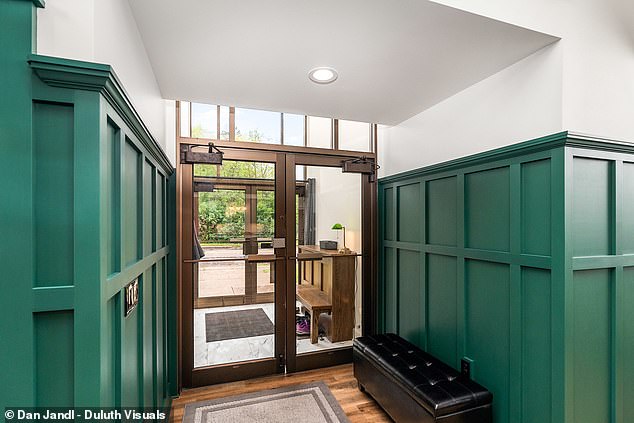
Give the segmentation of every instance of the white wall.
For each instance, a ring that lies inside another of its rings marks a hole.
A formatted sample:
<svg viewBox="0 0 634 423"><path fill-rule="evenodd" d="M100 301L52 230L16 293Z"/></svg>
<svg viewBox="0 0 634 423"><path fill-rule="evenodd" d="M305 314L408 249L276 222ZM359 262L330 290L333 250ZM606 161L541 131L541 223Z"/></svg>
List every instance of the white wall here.
<svg viewBox="0 0 634 423"><path fill-rule="evenodd" d="M381 129L379 140L381 175L386 175L545 135L561 130L570 130L634 142L634 32L634 2L626 0L556 0L434 0L440 3L561 37L561 41L545 49L394 127Z"/></svg>
<svg viewBox="0 0 634 423"><path fill-rule="evenodd" d="M172 100L164 100L165 114L164 128L165 138L165 150L168 157L172 164L175 165L176 161L176 101Z"/></svg>
<svg viewBox="0 0 634 423"><path fill-rule="evenodd" d="M306 173L308 178L315 178L316 232L315 237L317 245L322 240L339 240L339 248L343 248L343 236L342 231L336 231L331 229L334 223L340 223L346 227L346 246L357 253L362 252L361 227L361 174L342 173L341 168L308 167ZM361 272L359 266L356 273L355 306L355 325L358 336L362 317L362 307ZM357 258L357 264L361 266L361 261Z"/></svg>
<svg viewBox="0 0 634 423"><path fill-rule="evenodd" d="M563 125L567 129L609 137L634 141L634 53L634 3L630 0L536 0L529 2L522 0L435 0L437 2L560 36L564 45L563 62Z"/></svg>
<svg viewBox="0 0 634 423"><path fill-rule="evenodd" d="M523 60L394 127L381 127L378 134L380 175L384 176L452 159L458 157L491 149L502 145L515 143L562 130L562 78L561 69L562 53L561 46L556 43L537 52Z"/></svg>
<svg viewBox="0 0 634 423"><path fill-rule="evenodd" d="M166 126L165 117L166 107L152 69L141 37L127 0L52 0L47 2L45 9L38 9L37 42L37 52L41 54L94 62L106 63L112 66L123 84L132 102L152 134L163 148L169 153L169 148L166 148Z"/></svg>
<svg viewBox="0 0 634 423"><path fill-rule="evenodd" d="M343 173L340 168L317 167L307 167L307 178L315 178L316 182L315 188L316 208L316 244L321 240L336 240L339 235L340 248L343 248L343 236L336 231L331 229L336 222L346 226L346 246L357 252L361 252L361 178L359 174Z"/></svg>

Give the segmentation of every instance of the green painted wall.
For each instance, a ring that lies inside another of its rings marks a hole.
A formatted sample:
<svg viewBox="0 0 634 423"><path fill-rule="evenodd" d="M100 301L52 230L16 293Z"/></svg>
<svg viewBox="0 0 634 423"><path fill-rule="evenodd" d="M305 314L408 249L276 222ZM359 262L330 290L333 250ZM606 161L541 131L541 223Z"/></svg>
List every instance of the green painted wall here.
<svg viewBox="0 0 634 423"><path fill-rule="evenodd" d="M6 317L1 323L0 364L0 406L124 406L147 407L168 406L176 388L176 341L173 331L174 307L167 295L175 289L173 258L170 252L174 226L168 218L168 201L173 201L172 166L137 114L110 66L33 55L35 4L22 0L0 0L3 91L0 101L0 170L3 181L1 216L0 258L3 270L0 304ZM138 277L141 291L139 304L127 318L123 314L123 287Z"/></svg>
<svg viewBox="0 0 634 423"><path fill-rule="evenodd" d="M514 422L623 423L634 421L634 368L628 358L634 356L634 201L634 147L566 132L385 178L379 180L380 240L380 317L382 330L396 332L457 368L462 357L473 359L472 376L494 393L494 420L498 423Z"/></svg>

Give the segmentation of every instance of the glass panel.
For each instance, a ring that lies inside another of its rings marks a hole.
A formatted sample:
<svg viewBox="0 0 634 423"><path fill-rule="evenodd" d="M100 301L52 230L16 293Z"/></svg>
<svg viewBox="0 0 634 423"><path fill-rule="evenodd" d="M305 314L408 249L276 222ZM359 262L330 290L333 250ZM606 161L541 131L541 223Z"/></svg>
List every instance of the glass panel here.
<svg viewBox="0 0 634 423"><path fill-rule="evenodd" d="M246 213L245 194L245 190L229 190L215 189L214 192L202 192L198 193L198 233L200 241L212 245L220 245L228 247L239 248L239 244L232 243L232 240L244 238L245 219ZM237 255L228 250L224 252L228 252L230 257Z"/></svg>
<svg viewBox="0 0 634 423"><path fill-rule="evenodd" d="M257 234L258 238L263 238L268 239L273 238L274 234L275 224L274 215L275 213L274 191L257 190ZM272 250L268 253L272 254Z"/></svg>
<svg viewBox="0 0 634 423"><path fill-rule="evenodd" d="M180 101L180 137L190 137L190 102Z"/></svg>
<svg viewBox="0 0 634 423"><path fill-rule="evenodd" d="M284 124L284 144L292 146L304 146L304 122L305 118L304 115L289 114L285 113L283 114Z"/></svg>
<svg viewBox="0 0 634 423"><path fill-rule="evenodd" d="M197 138L217 139L217 106L197 103L192 103L192 137Z"/></svg>
<svg viewBox="0 0 634 423"><path fill-rule="evenodd" d="M275 231L275 195L274 191L264 190L257 190L257 235L259 243L259 248L258 253L265 255L273 255L272 241ZM258 263L257 268L257 294L264 293L274 292L275 272L274 262Z"/></svg>
<svg viewBox="0 0 634 423"><path fill-rule="evenodd" d="M281 113L274 112L236 108L235 113L236 141L245 141L272 144L281 144Z"/></svg>
<svg viewBox="0 0 634 423"><path fill-rule="evenodd" d="M274 254L272 247L275 216L275 184L271 177L275 172L274 164L225 160L222 166L194 165L194 190L199 192L194 192L194 224L204 255L199 263L194 264L194 366L199 367L274 357L275 287L275 263L254 261L263 254ZM239 179L227 176L236 175Z"/></svg>
<svg viewBox="0 0 634 423"><path fill-rule="evenodd" d="M219 166L215 165L200 164L196 164L194 167L194 176L218 176L219 168Z"/></svg>
<svg viewBox="0 0 634 423"><path fill-rule="evenodd" d="M273 180L275 176L275 164L259 162L240 162L224 161L222 166L220 168L220 176L231 178L245 178Z"/></svg>
<svg viewBox="0 0 634 423"><path fill-rule="evenodd" d="M332 120L329 118L325 118L309 116L308 119L308 135L307 144L309 147L324 148L332 148Z"/></svg>
<svg viewBox="0 0 634 423"><path fill-rule="evenodd" d="M229 116L230 112L229 107L225 106L220 106L220 140L229 140L230 131L229 120Z"/></svg>
<svg viewBox="0 0 634 423"><path fill-rule="evenodd" d="M338 122L339 138L339 150L346 150L366 152L370 152L370 124L366 123L353 121L339 120Z"/></svg>
<svg viewBox="0 0 634 423"><path fill-rule="evenodd" d="M356 255L361 253L361 176L357 174L343 174L339 168L331 168L307 166L306 171L306 181L296 181L297 246L298 266L296 286L297 311L296 324L297 354L351 346L353 338L361 334L361 258ZM320 247L320 241L331 241L331 246Z"/></svg>

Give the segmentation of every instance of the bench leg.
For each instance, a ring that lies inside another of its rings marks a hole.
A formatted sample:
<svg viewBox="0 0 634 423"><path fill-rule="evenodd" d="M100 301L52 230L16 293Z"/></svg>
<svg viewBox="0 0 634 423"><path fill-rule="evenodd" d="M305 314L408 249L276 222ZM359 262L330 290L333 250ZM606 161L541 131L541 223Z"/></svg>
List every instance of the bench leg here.
<svg viewBox="0 0 634 423"><path fill-rule="evenodd" d="M315 345L318 341L318 337L319 329L318 327L319 313L315 312L316 311L311 311L311 317L310 338L310 342Z"/></svg>

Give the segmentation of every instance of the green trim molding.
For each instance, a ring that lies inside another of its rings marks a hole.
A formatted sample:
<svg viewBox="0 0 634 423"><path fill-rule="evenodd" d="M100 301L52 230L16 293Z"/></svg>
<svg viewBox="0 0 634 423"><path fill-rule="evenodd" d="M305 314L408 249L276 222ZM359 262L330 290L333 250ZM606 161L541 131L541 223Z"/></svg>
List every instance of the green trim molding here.
<svg viewBox="0 0 634 423"><path fill-rule="evenodd" d="M12 24L0 26L1 65L5 91L0 98L0 177L7 182L0 192L0 265L3 270L0 306L6 318L0 320L0 372L4 383L0 385L0 408L41 406L114 407L168 407L178 386L175 326L175 282L173 242L174 169L138 114L111 66L33 54L35 5L31 2L12 0L0 2L0 14ZM125 314L125 288L131 281L138 281L139 297L137 306Z"/></svg>
<svg viewBox="0 0 634 423"><path fill-rule="evenodd" d="M382 331L396 332L458 369L462 358L471 360L472 377L494 392L494 422L615 423L634 422L634 366L629 360L634 354L634 144L567 132L560 133L379 179L379 318Z"/></svg>

